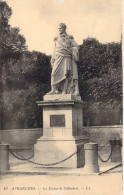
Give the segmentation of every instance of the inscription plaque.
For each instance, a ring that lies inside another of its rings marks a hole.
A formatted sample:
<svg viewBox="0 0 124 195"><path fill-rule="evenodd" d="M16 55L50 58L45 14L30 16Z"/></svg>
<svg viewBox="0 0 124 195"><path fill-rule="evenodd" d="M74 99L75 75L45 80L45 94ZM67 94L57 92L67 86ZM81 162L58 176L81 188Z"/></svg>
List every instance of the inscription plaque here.
<svg viewBox="0 0 124 195"><path fill-rule="evenodd" d="M65 115L50 115L50 127L65 127Z"/></svg>

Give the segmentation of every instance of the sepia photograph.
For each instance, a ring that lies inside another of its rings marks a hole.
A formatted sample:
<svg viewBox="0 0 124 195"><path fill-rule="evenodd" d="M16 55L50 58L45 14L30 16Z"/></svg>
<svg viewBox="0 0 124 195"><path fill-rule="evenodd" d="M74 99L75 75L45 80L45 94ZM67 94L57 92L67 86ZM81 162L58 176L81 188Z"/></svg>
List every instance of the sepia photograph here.
<svg viewBox="0 0 124 195"><path fill-rule="evenodd" d="M122 195L123 191L123 70L123 8L123 0L0 0L0 195Z"/></svg>

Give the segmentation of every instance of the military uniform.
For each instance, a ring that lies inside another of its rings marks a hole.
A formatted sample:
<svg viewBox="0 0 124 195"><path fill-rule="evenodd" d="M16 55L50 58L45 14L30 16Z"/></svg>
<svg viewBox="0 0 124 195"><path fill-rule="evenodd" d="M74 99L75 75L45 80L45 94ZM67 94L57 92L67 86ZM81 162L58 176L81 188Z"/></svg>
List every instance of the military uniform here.
<svg viewBox="0 0 124 195"><path fill-rule="evenodd" d="M73 81L78 79L77 66L76 62L77 62L79 57L78 54L78 46L74 39L72 35L68 35L66 33L59 35L60 36L54 38L55 44L54 54L52 56L51 60L52 68L51 81L51 85L57 85L61 84L62 81L62 84L68 75L69 79L70 82L68 86L67 92L70 93L74 90L72 90L72 86L74 83Z"/></svg>

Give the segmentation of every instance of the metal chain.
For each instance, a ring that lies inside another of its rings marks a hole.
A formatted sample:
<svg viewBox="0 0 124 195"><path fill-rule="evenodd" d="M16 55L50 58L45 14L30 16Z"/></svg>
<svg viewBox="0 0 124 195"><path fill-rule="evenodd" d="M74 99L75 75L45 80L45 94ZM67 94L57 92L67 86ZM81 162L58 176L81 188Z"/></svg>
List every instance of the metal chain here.
<svg viewBox="0 0 124 195"><path fill-rule="evenodd" d="M20 157L15 155L13 151L12 153L12 150L9 150L12 155L16 158L20 160L25 160L33 164L42 165L43 166L47 166L56 165L61 163L69 159L75 155L76 154L78 153L76 152L75 152L66 158L58 162L52 163L48 163L42 164L44 163L39 163L29 160L35 155L30 156L32 157L26 158L21 154L19 152ZM111 158L112 152L112 147L111 150L110 154L106 160L102 159L99 153L98 152L98 157L101 161L105 163L106 162ZM103 146L101 146L101 149L100 147L99 151L103 148L108 144L108 142Z"/></svg>
<svg viewBox="0 0 124 195"><path fill-rule="evenodd" d="M98 175L103 175L101 174L108 173L106 172L112 173L108 171L110 171L123 165L123 163L119 163L119 164L108 169L102 172L98 173ZM120 172L119 170L118 172Z"/></svg>
<svg viewBox="0 0 124 195"><path fill-rule="evenodd" d="M9 149L9 152L16 158L20 160L26 160L23 158L21 158L14 154L14 151ZM34 158L34 154L28 158L26 159L28 160L32 158L33 156ZM16 153L17 155L17 152Z"/></svg>
<svg viewBox="0 0 124 195"><path fill-rule="evenodd" d="M103 149L109 142L109 141L105 143L106 144L102 146L98 146L101 148L98 149L99 151Z"/></svg>
<svg viewBox="0 0 124 195"><path fill-rule="evenodd" d="M74 156L75 154L77 154L77 151L72 154L66 158L58 162L55 162L55 163L46 163L46 164L43 164L43 163L38 163L30 160L31 160L27 159L20 154L19 153L20 157L18 157L11 151L10 152L14 157L20 159L20 160L25 160L33 164L36 164L36 165L42 165L42 166L51 166L51 165L56 165L59 164L69 159ZM21 157L21 158L20 158Z"/></svg>
<svg viewBox="0 0 124 195"><path fill-rule="evenodd" d="M107 159L106 160L102 159L100 155L99 154L98 152L98 157L101 161L105 163L106 162L111 158L112 153L112 149L111 147L111 151Z"/></svg>

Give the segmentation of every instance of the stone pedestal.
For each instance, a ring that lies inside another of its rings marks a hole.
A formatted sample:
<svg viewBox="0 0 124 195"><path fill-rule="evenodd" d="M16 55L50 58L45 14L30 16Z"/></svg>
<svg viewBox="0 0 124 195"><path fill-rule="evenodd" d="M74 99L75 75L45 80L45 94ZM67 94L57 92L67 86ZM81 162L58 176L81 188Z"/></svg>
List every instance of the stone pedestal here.
<svg viewBox="0 0 124 195"><path fill-rule="evenodd" d="M34 148L34 156L35 162L46 164L55 163L67 158L75 152L77 152L76 154L69 159L61 163L54 165L50 165L53 167L65 167L72 168L81 167L85 164L84 157L84 143L86 140L82 133L83 120L82 119L82 102L80 96L73 96L69 94L61 95L62 94L57 94L55 95L48 95L44 96L44 101L39 101L37 102L38 106L42 106L43 108L43 135L39 140L38 138L37 143Z"/></svg>

